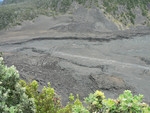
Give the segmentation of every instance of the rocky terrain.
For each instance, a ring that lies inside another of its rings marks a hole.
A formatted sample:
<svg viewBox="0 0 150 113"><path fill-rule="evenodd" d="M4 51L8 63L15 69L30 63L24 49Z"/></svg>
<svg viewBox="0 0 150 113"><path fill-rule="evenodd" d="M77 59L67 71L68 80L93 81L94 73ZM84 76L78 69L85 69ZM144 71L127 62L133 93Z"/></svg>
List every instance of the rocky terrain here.
<svg viewBox="0 0 150 113"><path fill-rule="evenodd" d="M74 9L69 9L69 11L74 10L71 15L70 13L49 17L41 15L33 20L29 20L25 21L20 25L15 26L5 30L0 30L0 51L3 52L3 56L5 60L5 62L8 66L15 65L20 73L21 79L28 81L36 80L40 83L39 92L43 86L46 86L48 82L51 82L52 86L61 97L64 104L67 102L68 96L71 93L75 94L79 94L81 99L96 90L100 90L104 92L107 98L116 98L121 93L125 90L129 89L135 94L139 94L139 93L144 95L144 99L148 104L150 101L150 92L149 88L150 84L150 49L150 27L142 26L123 31L120 31L118 25L121 25L115 23L104 14L102 10L95 8L86 8L78 4L75 4L76 8Z"/></svg>

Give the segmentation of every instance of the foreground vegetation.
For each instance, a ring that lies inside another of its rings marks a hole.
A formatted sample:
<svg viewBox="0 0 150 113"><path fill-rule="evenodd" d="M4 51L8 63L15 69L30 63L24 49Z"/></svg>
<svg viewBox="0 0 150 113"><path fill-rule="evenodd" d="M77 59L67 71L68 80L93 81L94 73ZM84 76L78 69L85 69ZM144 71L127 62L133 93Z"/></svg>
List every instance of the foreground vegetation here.
<svg viewBox="0 0 150 113"><path fill-rule="evenodd" d="M85 103L86 103L88 107L84 107L82 103L79 99L79 95L76 96L76 100L72 93L70 95L68 104L66 106L62 106L60 98L55 92L50 83L48 83L48 87L44 87L42 91L40 92L37 91L38 85L39 84L35 81L32 82L27 84L25 81L19 79L19 75L18 72L14 66L10 67L5 66L2 57L0 57L0 112L3 113L150 113L150 108L148 104L142 102L143 96L144 95L134 96L132 95L131 91L127 90L123 92L125 93L121 95L116 99L105 99L104 93L100 92L102 91L97 91L93 94L89 94L89 97L85 98Z"/></svg>
<svg viewBox="0 0 150 113"><path fill-rule="evenodd" d="M114 16L114 18L118 20L125 25L130 24L128 23L134 24L135 22L136 15L135 10L137 8L141 9L142 13L142 15L146 17L148 19L146 19L144 24L146 25L150 25L149 20L150 22L150 18L147 5L150 4L150 0L4 0L3 5L4 6L0 6L0 29L1 29L16 25L20 25L23 20L31 20L41 14L50 16L54 16L56 13L65 13L69 9L71 5L74 1L80 4L81 4L87 8L89 8L93 6L95 6L98 8L102 8L106 11L103 13L107 13L106 12ZM123 8L122 12L119 7L119 6Z"/></svg>

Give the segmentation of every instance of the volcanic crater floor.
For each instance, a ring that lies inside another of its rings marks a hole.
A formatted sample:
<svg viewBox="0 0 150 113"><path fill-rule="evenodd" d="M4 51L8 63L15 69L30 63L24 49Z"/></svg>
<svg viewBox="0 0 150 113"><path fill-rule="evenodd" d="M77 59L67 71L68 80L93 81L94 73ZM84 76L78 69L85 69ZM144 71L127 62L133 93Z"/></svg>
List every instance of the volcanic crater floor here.
<svg viewBox="0 0 150 113"><path fill-rule="evenodd" d="M82 101L84 97L87 97L89 93L93 93L94 91L99 90L104 92L107 98L115 98L125 90L131 90L135 94L139 94L139 93L144 95L144 100L149 103L150 101L150 48L150 35L138 36L138 35L131 38L121 37L117 37L110 39L78 38L73 37L63 38L37 38L26 41L15 43L6 43L0 44L0 51L3 52L3 55L5 62L8 66L15 65L20 74L21 79L23 79L29 82L35 80L39 83L39 91L41 91L42 87L47 85L48 82L50 82L52 86L61 97L63 103L64 105L68 101L68 97L70 93L79 94Z"/></svg>

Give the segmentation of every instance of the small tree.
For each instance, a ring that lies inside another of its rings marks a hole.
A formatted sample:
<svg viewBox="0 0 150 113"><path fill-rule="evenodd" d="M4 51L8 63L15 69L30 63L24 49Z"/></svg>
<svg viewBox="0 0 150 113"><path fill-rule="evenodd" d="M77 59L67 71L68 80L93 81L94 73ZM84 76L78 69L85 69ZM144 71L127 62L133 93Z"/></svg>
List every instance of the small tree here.
<svg viewBox="0 0 150 113"><path fill-rule="evenodd" d="M3 62L3 58L1 56L0 59L0 113L29 113L33 113L34 111L34 101L33 103L32 98L28 98L28 97L25 93L25 91L26 89L20 86L19 81L19 74L15 67L14 66L10 67L5 66Z"/></svg>

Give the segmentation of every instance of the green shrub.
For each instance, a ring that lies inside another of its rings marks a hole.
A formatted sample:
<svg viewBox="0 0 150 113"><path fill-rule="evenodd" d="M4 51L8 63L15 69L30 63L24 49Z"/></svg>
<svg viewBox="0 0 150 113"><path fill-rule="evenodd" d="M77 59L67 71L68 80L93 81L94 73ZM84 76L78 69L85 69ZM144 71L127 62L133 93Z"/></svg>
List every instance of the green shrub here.
<svg viewBox="0 0 150 113"><path fill-rule="evenodd" d="M84 107L82 103L79 99L79 95L77 95L77 99L75 101L72 109L73 111L73 113L89 113L89 111Z"/></svg>
<svg viewBox="0 0 150 113"><path fill-rule="evenodd" d="M60 99L57 94L55 94L53 87L52 89L50 84L49 82L47 89L45 86L42 91L42 92L39 93L37 90L38 86L38 83L35 81L31 82L33 83L26 84L26 82L22 80L19 82L22 87L25 88L26 88L26 93L28 96L28 98L34 98L34 102L36 107L36 113L89 113L89 111L83 106L81 100L80 102L79 97L77 94L77 98L74 103L74 98L73 94L70 94L69 101L70 101L64 108L62 105Z"/></svg>
<svg viewBox="0 0 150 113"><path fill-rule="evenodd" d="M67 102L69 103L63 108L58 111L58 113L90 113L83 105L81 101L79 99L79 95L77 95L77 97L75 101L74 102L74 98L73 94L70 94L69 101L71 102Z"/></svg>
<svg viewBox="0 0 150 113"><path fill-rule="evenodd" d="M103 106L102 103L103 99L105 98L104 93L103 93L100 91L96 91L93 95L92 93L88 96L90 97L85 98L85 101L88 105L88 110L91 112L100 112Z"/></svg>
<svg viewBox="0 0 150 113"><path fill-rule="evenodd" d="M32 98L28 98L28 97L25 93L25 88L22 88L19 83L19 76L18 72L14 66L10 67L5 66L3 62L3 58L1 56L0 58L0 113L26 113L24 112L33 113L34 111L34 103Z"/></svg>
<svg viewBox="0 0 150 113"><path fill-rule="evenodd" d="M102 101L103 107L104 105L103 110L104 113L106 112L111 113L127 113L125 112L130 113L150 113L150 108L147 104L143 103L142 104L143 95L136 96L138 95L133 96L131 92L132 91L127 90L123 92L125 93L121 95L120 95L118 99L114 100L115 99L105 99Z"/></svg>
<svg viewBox="0 0 150 113"><path fill-rule="evenodd" d="M57 113L57 111L59 111L61 107L60 98L58 98L58 96L54 93L54 89L52 88L51 87L50 83L48 83L48 87L46 88L45 86L43 89L39 94L37 90L38 86L38 83L36 81L32 81L34 82L28 84L27 86L26 83L26 82L22 80L21 79L20 84L23 86L21 87L26 87L26 93L28 96L28 98L34 98L34 100L36 108L36 113Z"/></svg>
<svg viewBox="0 0 150 113"><path fill-rule="evenodd" d="M150 108L147 104L142 102L143 96L143 95L136 96L138 95L133 96L131 92L132 91L127 90L123 92L125 93L121 95L120 95L118 99L114 100L116 99L103 99L105 98L104 93L100 92L101 91L97 91L93 94L90 94L89 97L85 98L85 102L88 104L88 108L91 113L93 112L100 113L150 113Z"/></svg>

